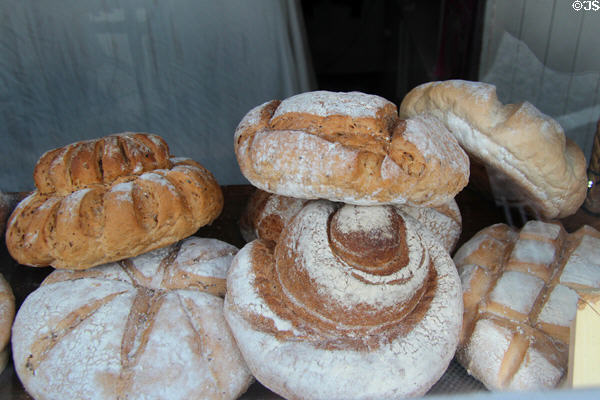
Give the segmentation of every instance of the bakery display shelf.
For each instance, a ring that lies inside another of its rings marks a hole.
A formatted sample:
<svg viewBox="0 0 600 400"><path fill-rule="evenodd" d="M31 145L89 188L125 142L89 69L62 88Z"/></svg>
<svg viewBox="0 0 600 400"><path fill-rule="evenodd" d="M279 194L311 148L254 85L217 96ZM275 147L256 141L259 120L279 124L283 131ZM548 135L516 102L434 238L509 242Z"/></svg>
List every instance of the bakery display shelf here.
<svg viewBox="0 0 600 400"><path fill-rule="evenodd" d="M225 201L224 210L216 221L209 226L201 228L196 234L197 236L217 238L241 248L245 244L238 227L238 221L254 188L248 185L222 186ZM506 221L506 209L498 206L472 187L467 186L456 198L463 219L463 230L457 248L481 229L492 224ZM496 397L500 394L487 392L482 384L468 375L456 361L452 361L446 372L427 394L428 397L453 397L462 398L466 396L470 398L481 396L487 398ZM38 287L40 283L53 269L49 267L45 268L33 268L20 265L12 259L3 244L0 249L2 264L0 271L10 283L15 294L17 308L22 303L26 296ZM30 396L25 392L10 362L0 377L0 399L31 400ZM274 400L283 398L270 391L256 381L240 399L245 400ZM600 389L579 391L552 391L554 398L573 398L576 393L578 398L585 399L600 398ZM545 397L549 393L541 394ZM539 394L533 394L534 398Z"/></svg>

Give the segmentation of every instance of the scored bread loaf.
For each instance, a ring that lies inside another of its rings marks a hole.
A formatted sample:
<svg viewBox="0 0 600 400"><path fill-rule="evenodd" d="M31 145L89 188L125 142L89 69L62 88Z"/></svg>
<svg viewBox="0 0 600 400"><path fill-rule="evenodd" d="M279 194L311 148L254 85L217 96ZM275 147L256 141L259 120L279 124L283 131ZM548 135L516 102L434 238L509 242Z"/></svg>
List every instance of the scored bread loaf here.
<svg viewBox="0 0 600 400"><path fill-rule="evenodd" d="M400 108L400 117L406 118L422 115L432 115L440 119L471 157L486 167L490 177L496 177L493 183L503 185L493 189L505 196L510 195L509 200L520 201L547 219L562 218L575 213L584 201L587 189L586 162L583 152L574 142L565 137L564 130L555 120L542 113L529 102L503 105L497 98L495 86L487 83L457 80L424 83L411 90L402 101Z"/></svg>
<svg viewBox="0 0 600 400"><path fill-rule="evenodd" d="M8 363L9 355L9 345L13 321L15 313L15 297L9 284L1 273L0 276L0 375Z"/></svg>
<svg viewBox="0 0 600 400"><path fill-rule="evenodd" d="M360 205L405 204L432 206L447 203L467 184L469 172L468 158L455 139L436 118L425 116L400 121L394 104L378 96L358 92L340 93L317 91L298 94L282 101L274 100L256 107L246 114L236 129L234 146L241 172L255 186L271 193L305 199L325 199Z"/></svg>
<svg viewBox="0 0 600 400"><path fill-rule="evenodd" d="M26 390L37 400L56 399L166 399L173 400L204 399L236 399L248 388L252 379L223 316L223 302L226 274L237 248L219 240L190 237L178 243L129 259L81 271L56 270L45 279L41 286L27 297L16 316L13 331L12 346L15 369Z"/></svg>
<svg viewBox="0 0 600 400"><path fill-rule="evenodd" d="M585 288L600 288L600 232L587 225L569 235L560 224L529 221L520 231L503 224L496 224L482 230L457 250L454 259L462 280L465 311L461 338L457 358L467 371L493 390L534 390L556 387L562 380L567 368L570 326L576 312L578 297L577 290Z"/></svg>
<svg viewBox="0 0 600 400"><path fill-rule="evenodd" d="M273 246L277 241L284 228L309 200L277 195L256 189L251 196L240 220L240 230L244 239L248 242L259 238ZM449 203L435 207L394 206L401 211L413 217L438 238L448 253L452 252L460 236L462 227L462 218L456 201L452 199Z"/></svg>
<svg viewBox="0 0 600 400"><path fill-rule="evenodd" d="M424 394L443 374L454 355L462 318L462 303L459 278L451 258L430 232L418 229L418 221L390 206L366 206L343 205L317 199L306 204L283 230L274 249L260 239L248 243L235 257L228 275L225 303L225 315L250 370L262 384L287 399L395 399Z"/></svg>
<svg viewBox="0 0 600 400"><path fill-rule="evenodd" d="M19 204L9 219L6 240L9 252L19 263L32 266L52 266L56 268L83 269L108 262L135 256L151 250L171 244L196 232L200 227L213 221L222 211L223 197L220 187L210 172L196 162L186 158L169 158L167 144L157 135L125 133L90 141L78 142L60 149L50 151L41 157L35 169L36 190Z"/></svg>

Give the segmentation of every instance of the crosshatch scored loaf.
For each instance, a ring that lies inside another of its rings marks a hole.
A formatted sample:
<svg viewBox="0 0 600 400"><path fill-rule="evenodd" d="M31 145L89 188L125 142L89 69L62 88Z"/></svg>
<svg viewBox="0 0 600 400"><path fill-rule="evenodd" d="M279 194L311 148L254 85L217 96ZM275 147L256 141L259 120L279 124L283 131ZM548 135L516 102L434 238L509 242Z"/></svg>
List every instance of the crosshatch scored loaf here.
<svg viewBox="0 0 600 400"><path fill-rule="evenodd" d="M564 377L567 366L570 326L576 312L578 297L577 290L588 288L600 288L600 232L587 225L569 235L560 224L529 221L520 231L503 224L493 225L480 231L456 252L454 259L461 276L465 309L462 333L457 358L468 372L480 380L490 389L533 390L552 388L559 384Z"/></svg>
<svg viewBox="0 0 600 400"><path fill-rule="evenodd" d="M469 173L468 158L455 139L435 117L422 116L400 121L395 104L377 96L358 92L342 93L318 91L300 94L281 101L275 100L262 104L249 111L239 124L235 133L235 151L242 173L255 186L268 192L297 198L312 199L319 198L359 205L392 204L407 204L433 206L447 203L467 184Z"/></svg>
<svg viewBox="0 0 600 400"><path fill-rule="evenodd" d="M52 265L56 268L83 269L97 265L134 256L173 243L195 233L200 227L213 221L222 211L223 197L220 187L210 172L194 160L171 157L166 142L156 134L124 133L93 140L79 142L45 153L37 163L34 174L37 189L19 204L9 219L6 242L10 253L19 263L34 266Z"/></svg>

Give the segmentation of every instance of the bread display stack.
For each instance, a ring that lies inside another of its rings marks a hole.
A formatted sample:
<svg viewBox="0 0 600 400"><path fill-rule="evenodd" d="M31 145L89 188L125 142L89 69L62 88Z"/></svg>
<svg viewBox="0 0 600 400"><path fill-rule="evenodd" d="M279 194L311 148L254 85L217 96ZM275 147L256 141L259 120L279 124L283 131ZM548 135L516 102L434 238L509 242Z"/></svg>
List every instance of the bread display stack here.
<svg viewBox="0 0 600 400"><path fill-rule="evenodd" d="M361 93L336 93L320 91L300 94L285 100L268 102L251 110L241 121L235 133L235 150L241 170L254 186L279 197L259 193L254 216L275 209L263 222L254 223L249 216L245 232L266 237L249 242L234 258L228 277L224 313L251 372L264 385L287 399L335 399L400 398L423 394L442 376L454 354L462 319L462 302L459 279L454 265L441 240L396 205L438 207L449 203L468 181L468 158L445 127L434 116L400 120L394 104L380 97Z"/></svg>
<svg viewBox="0 0 600 400"><path fill-rule="evenodd" d="M19 263L31 266L52 266L56 268L25 300L17 313L13 327L12 347L15 370L28 393L37 400L77 398L96 399L117 398L140 399L155 398L184 399L195 398L236 399L245 391L253 380L236 346L223 315L223 300L226 274L237 248L221 241L191 237L200 227L214 221L224 207L221 188L208 170L190 159L172 157L164 140L154 134L124 133L76 143L45 153L37 163L34 174L36 190L18 205L9 219L6 236L8 251Z"/></svg>

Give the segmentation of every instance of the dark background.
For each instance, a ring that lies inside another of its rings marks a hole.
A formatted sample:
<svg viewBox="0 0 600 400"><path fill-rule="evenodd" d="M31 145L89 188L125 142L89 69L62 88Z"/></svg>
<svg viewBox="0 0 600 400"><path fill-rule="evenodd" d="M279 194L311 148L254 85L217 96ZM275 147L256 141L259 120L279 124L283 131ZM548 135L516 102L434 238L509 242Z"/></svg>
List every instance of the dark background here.
<svg viewBox="0 0 600 400"><path fill-rule="evenodd" d="M318 89L341 91L356 90L381 96L398 104L406 93L418 84L434 80L457 79L478 80L478 69L481 44L484 2L473 0L386 0L382 1L352 0L305 0L301 2L312 63Z"/></svg>

